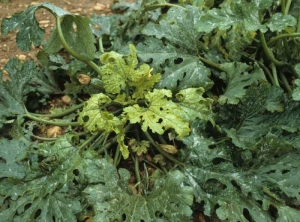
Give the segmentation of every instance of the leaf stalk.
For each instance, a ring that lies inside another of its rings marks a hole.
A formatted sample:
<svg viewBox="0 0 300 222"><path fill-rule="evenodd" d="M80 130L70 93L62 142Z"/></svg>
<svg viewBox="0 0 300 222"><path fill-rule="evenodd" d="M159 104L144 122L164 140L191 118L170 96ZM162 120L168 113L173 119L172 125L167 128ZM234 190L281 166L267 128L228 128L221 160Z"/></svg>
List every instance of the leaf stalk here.
<svg viewBox="0 0 300 222"><path fill-rule="evenodd" d="M30 113L27 113L22 116L25 117L26 117L32 120L46 124L51 125L59 126L63 127L72 126L80 126L82 125L78 122L67 122L55 121L51 121L45 120L29 114Z"/></svg>
<svg viewBox="0 0 300 222"><path fill-rule="evenodd" d="M274 58L274 57L271 51L268 47L266 42L264 34L260 31L259 30L259 35L261 40L262 46L265 53L269 60L275 64L277 66L283 66L287 64L285 63Z"/></svg>

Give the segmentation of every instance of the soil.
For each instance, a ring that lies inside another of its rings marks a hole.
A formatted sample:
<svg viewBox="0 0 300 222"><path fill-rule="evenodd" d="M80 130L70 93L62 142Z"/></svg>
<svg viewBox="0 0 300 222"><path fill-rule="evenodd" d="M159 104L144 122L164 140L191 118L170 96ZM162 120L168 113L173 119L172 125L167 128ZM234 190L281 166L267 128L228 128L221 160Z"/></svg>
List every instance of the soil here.
<svg viewBox="0 0 300 222"><path fill-rule="evenodd" d="M64 9L74 14L81 15L89 17L93 14L107 14L111 13L110 7L113 3L113 0L52 0L51 3ZM6 63L10 58L19 58L20 60L35 59L36 52L40 49L34 48L29 52L23 52L18 49L15 42L17 30L5 36L0 34L0 69L2 69ZM2 19L10 16L17 12L25 10L28 6L44 2L47 0L38 0L34 1L30 0L10 0L6 3L4 3L0 0L0 22ZM37 20L39 21L40 26L46 30L45 39L47 39L51 31L55 24L54 22L54 18L47 10L43 9L39 9L36 13Z"/></svg>

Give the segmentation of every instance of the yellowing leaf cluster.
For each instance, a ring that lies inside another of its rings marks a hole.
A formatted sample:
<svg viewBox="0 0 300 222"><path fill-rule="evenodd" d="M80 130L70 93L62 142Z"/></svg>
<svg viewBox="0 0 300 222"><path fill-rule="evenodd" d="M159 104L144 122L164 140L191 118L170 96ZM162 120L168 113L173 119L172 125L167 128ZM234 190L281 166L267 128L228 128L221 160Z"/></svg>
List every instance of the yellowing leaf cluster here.
<svg viewBox="0 0 300 222"><path fill-rule="evenodd" d="M103 131L108 134L113 132L117 134L117 140L121 152L125 160L129 155L129 151L128 147L125 143L125 124L139 124L144 132L150 130L154 133L161 135L169 130L173 130L177 135L177 139L182 139L190 133L189 121L198 118L205 120L212 120L211 115L211 110L212 100L203 98L204 88L190 88L182 90L174 96L171 90L163 89L153 89L155 84L160 80L161 74L151 74L152 69L146 64L138 66L138 61L135 46L129 45L131 55L126 56L113 52L103 54L100 58L103 65L101 69L105 92L113 96L110 97L103 93L95 94L88 100L79 116L79 121L87 131L94 133ZM147 152L148 144L133 144L132 140L128 142L133 151L140 155ZM121 112L113 113L106 108L114 106Z"/></svg>

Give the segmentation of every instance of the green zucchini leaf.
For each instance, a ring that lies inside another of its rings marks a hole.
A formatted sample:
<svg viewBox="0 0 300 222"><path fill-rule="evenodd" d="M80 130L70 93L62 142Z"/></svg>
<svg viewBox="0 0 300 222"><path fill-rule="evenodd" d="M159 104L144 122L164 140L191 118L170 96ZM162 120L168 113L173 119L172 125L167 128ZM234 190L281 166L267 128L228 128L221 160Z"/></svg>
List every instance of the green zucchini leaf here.
<svg viewBox="0 0 300 222"><path fill-rule="evenodd" d="M184 185L184 175L179 171L173 171L164 178L159 178L155 180L154 188L146 195L134 195L128 185L130 174L127 170L123 169L117 170L115 167L104 160L90 162L94 165L89 167L99 176L91 175L91 180L93 184L88 185L84 190L88 203L95 213L94 220L107 222L116 220L133 221L179 221L190 221L192 213L190 206L192 205L193 199L193 195L191 187Z"/></svg>

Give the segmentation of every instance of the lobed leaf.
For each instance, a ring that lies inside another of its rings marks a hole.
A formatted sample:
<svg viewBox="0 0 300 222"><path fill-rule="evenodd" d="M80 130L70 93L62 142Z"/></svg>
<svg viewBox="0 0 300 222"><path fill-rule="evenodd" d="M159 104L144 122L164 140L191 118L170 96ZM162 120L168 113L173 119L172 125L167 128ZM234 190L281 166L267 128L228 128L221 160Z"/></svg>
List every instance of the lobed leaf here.
<svg viewBox="0 0 300 222"><path fill-rule="evenodd" d="M147 107L142 107L137 104L124 108L123 117L131 123L140 123L143 131L147 131L149 127L153 133L157 133L161 135L169 129L174 129L178 135L179 138L183 138L183 137L188 135L190 131L188 122L183 120L181 117L185 115L180 106L171 101L172 94L170 90L162 90L154 89L154 92L148 92L145 97L147 101Z"/></svg>
<svg viewBox="0 0 300 222"><path fill-rule="evenodd" d="M178 171L174 171L166 176L166 178L160 178L156 180L153 190L148 194L144 196L138 195L134 195L128 187L128 183L130 176L129 172L124 169L117 170L105 160L93 161L95 172L102 172L102 175L96 178L102 178L97 180L92 184L87 186L84 191L88 202L92 207L95 213L94 220L101 221L107 221L120 220L125 216L125 221L138 221L142 220L149 221L190 221L192 212L190 208L193 200L192 191L189 186L183 186L184 178L182 173Z"/></svg>
<svg viewBox="0 0 300 222"><path fill-rule="evenodd" d="M22 64L20 60L16 59L10 59L8 63L5 65L4 70L8 73L4 74L1 70L0 73L0 126L5 122L7 117L11 117L16 115L25 114L25 109L24 105L25 101L25 96L31 91L35 91L32 87L33 83L38 79L39 69L33 61L27 61Z"/></svg>
<svg viewBox="0 0 300 222"><path fill-rule="evenodd" d="M187 88L189 89L180 90L176 95L176 97L184 113L182 117L183 120L190 121L194 120L197 118L200 120L210 121L210 122L214 123L212 109L213 100L208 98L203 98L204 89L202 88Z"/></svg>
<svg viewBox="0 0 300 222"><path fill-rule="evenodd" d="M223 95L220 96L218 100L220 104L225 104L226 102L230 104L237 104L240 99L246 94L246 87L252 85L252 84L256 84L261 81L266 81L264 73L258 65L255 65L254 68L251 73L248 73L247 70L249 68L247 64L241 63L225 63L220 66L227 72L225 73L221 73L220 78L225 81L226 85L225 91L224 91Z"/></svg>
<svg viewBox="0 0 300 222"><path fill-rule="evenodd" d="M25 174L24 170L21 164L17 161L21 156L24 152L28 145L29 144L20 139L9 140L5 139L1 139L0 142L0 148L1 146L0 153L0 178L4 178L8 177L12 178L16 178L20 179L24 178Z"/></svg>
<svg viewBox="0 0 300 222"><path fill-rule="evenodd" d="M76 220L76 214L81 211L81 205L78 198L74 198L74 193L78 192L78 187L74 186L73 182L76 177L73 171L78 167L81 162L81 157L78 150L69 140L73 140L73 136L65 136L57 140L54 144L45 143L39 144L34 150L28 146L22 148L27 152L27 156L23 159L22 164L25 174L22 180L14 179L10 176L0 181L0 195L9 203L3 206L0 216L4 221L47 221L51 220L64 221L72 221Z"/></svg>
<svg viewBox="0 0 300 222"><path fill-rule="evenodd" d="M29 51L33 43L37 47L43 42L44 36L45 31L41 28L40 28L38 23L35 17L35 12L40 8L45 8L55 15L60 17L61 16L69 14L69 13L60 8L49 3L43 3L30 6L26 10L22 12L16 13L10 18L4 18L2 21L2 29L1 27L2 34L6 35L10 32L16 29L19 29L17 36L17 47L23 51Z"/></svg>
<svg viewBox="0 0 300 222"><path fill-rule="evenodd" d="M135 90L131 97L134 99L139 99L144 98L145 93L146 93L153 88L154 84L160 80L160 74L156 74L152 75L150 67L148 65L144 64L138 67L138 63L135 46L129 45L130 49L131 55L128 56L124 56L115 52L111 52L101 55L100 60L104 65L101 68L102 74L102 78L106 92L116 94L118 94L122 92L126 92L128 86L132 86Z"/></svg>
<svg viewBox="0 0 300 222"><path fill-rule="evenodd" d="M166 16L161 19L158 24L154 23L150 23L145 26L142 31L143 35L150 36L145 41L137 45L138 55L144 62L150 62L151 67L158 72L163 72L162 79L157 85L160 88L166 88L171 90L175 90L196 87L202 87L208 90L213 85L212 81L208 78L210 74L210 70L204 66L198 57L203 50L207 50L207 48L200 40L201 34L194 29L194 24L203 12L198 8L190 6L187 6L185 10L175 7L168 10ZM163 70L160 68L164 66Z"/></svg>

